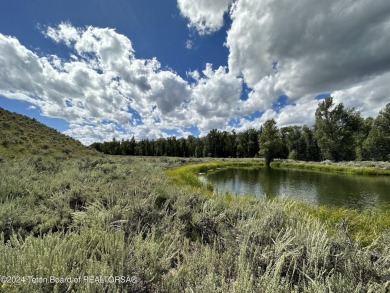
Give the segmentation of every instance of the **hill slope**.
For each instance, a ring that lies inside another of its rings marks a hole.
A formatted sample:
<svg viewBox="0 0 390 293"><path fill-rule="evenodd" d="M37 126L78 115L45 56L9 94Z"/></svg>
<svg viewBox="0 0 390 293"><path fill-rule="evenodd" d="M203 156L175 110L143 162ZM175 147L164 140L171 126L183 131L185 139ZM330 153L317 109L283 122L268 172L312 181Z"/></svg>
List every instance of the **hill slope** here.
<svg viewBox="0 0 390 293"><path fill-rule="evenodd" d="M79 141L60 133L56 130L49 127L41 123L36 120L23 115L8 111L0 107L0 157L11 158L22 155L54 155L68 157L77 157L81 155L95 154L95 152L81 144Z"/></svg>

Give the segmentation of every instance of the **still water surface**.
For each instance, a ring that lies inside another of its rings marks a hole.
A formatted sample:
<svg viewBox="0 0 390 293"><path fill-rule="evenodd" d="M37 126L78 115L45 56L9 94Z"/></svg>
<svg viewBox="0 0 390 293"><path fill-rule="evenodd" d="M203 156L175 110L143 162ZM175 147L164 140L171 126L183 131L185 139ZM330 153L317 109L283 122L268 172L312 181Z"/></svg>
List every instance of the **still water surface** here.
<svg viewBox="0 0 390 293"><path fill-rule="evenodd" d="M253 194L259 197L265 198L282 197L291 197L319 205L326 205L355 208L361 209L371 207L388 209L390 206L390 178L387 176L363 176L303 171L295 170L264 168L233 168L223 169L208 173L199 177L201 181L211 183L216 191L222 193L227 191L236 194Z"/></svg>

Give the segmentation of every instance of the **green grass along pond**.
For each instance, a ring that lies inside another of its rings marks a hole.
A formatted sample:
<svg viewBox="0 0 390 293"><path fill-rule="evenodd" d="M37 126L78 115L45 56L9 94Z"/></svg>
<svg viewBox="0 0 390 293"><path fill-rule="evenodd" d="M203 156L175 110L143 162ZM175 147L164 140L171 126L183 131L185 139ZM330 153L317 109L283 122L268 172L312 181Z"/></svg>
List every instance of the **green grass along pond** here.
<svg viewBox="0 0 390 293"><path fill-rule="evenodd" d="M195 187L199 187L220 193L254 195L260 198L280 198L297 199L303 202L323 206L359 209L370 207L383 208L390 207L390 165L385 162L370 163L367 167L367 162L354 163L354 167L349 165L293 162L273 162L270 168L266 168L263 161L259 159L249 159L243 160L225 159L196 164L186 165L166 171L179 183Z"/></svg>
<svg viewBox="0 0 390 293"><path fill-rule="evenodd" d="M322 205L360 209L367 208L388 208L390 205L390 178L387 176L368 176L330 173L276 168L237 167L230 167L213 171L199 176L199 179L203 182L211 184L218 193L223 193L228 192L241 195L252 194L262 198L286 197L293 198L317 205Z"/></svg>
<svg viewBox="0 0 390 293"><path fill-rule="evenodd" d="M302 216L307 215L318 219L325 224L330 235L338 234L340 225L345 219L348 223L348 231L353 239L358 239L361 244L368 245L384 233L388 233L390 225L390 218L389 209L385 208L371 208L357 209L355 204L355 207L338 206L334 204L328 205L318 205L302 200L295 200L294 197L286 196L282 204L291 205L291 213L299 212ZM214 187L209 181L206 185L199 179L200 174L202 176L230 168L259 168L264 167L264 162L258 159L244 160L225 159L217 161L186 165L167 170L166 173L173 179L175 183L195 190L199 190L213 198L217 194L213 191ZM274 162L275 169L284 166L293 169L298 169L312 170L306 174L316 173L336 176L343 177L349 174L390 175L390 170L376 167L356 167L300 163L284 163ZM254 199L263 200L259 197L249 196L236 196L231 192L223 194L222 191L217 197L223 197L228 205L229 202L245 206ZM389 176L367 176L351 175L350 178L362 178L381 179L388 182L390 178ZM281 203L279 196L270 196L268 198ZM320 170L329 172L314 172Z"/></svg>

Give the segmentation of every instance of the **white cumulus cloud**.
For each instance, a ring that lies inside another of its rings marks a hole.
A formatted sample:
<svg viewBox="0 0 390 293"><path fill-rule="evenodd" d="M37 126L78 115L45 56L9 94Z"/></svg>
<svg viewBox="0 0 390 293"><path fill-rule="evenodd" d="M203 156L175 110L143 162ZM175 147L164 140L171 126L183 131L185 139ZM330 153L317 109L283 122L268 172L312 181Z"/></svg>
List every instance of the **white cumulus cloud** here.
<svg viewBox="0 0 390 293"><path fill-rule="evenodd" d="M267 119L274 118L280 126L296 124L313 124L314 112L318 104L314 97L323 93L333 94L336 102L342 102L348 107L355 107L365 116L376 116L390 99L390 49L390 2L386 0L330 0L326 1L260 0L201 0L197 1L177 0L181 14L188 20L188 25L204 36L222 28L226 12L231 22L224 45L229 49L227 65L214 68L210 63L203 68L189 72L184 78L171 69L163 68L157 58L145 59L138 58L130 39L110 28L85 27L79 28L67 23L45 29L43 34L54 42L65 44L69 51L69 58L64 59L55 55L43 56L25 47L13 36L0 35L0 95L13 99L24 100L41 109L42 115L66 119L70 126L67 133L87 143L97 140L134 136L154 138L165 136L167 129L174 130L183 136L188 135L186 128L197 126L203 135L213 128L230 129L229 120L239 121L239 129L258 127ZM286 106L276 109L274 105L282 94L288 96ZM240 100L243 84L248 88L247 99ZM264 114L255 120L244 118L259 112ZM189 49L193 44L189 41L186 45Z"/></svg>
<svg viewBox="0 0 390 293"><path fill-rule="evenodd" d="M0 95L13 99L24 100L41 109L42 115L68 120L70 126L66 133L82 141L87 144L97 140L109 140L113 137L124 138L134 135L138 138L148 137L155 138L166 135L166 129L175 130L183 135L188 135L186 128L197 125L204 130L214 127L223 127L233 113L230 106L239 100L241 88L241 80L228 73L226 68L221 67L214 71L211 64L207 65L201 76L199 72L194 72L193 77L199 76L192 85L172 70L161 67L157 59L141 59L137 58L131 42L127 37L118 33L114 29L89 27L77 28L68 23L63 23L56 27L48 27L44 32L45 36L58 43L63 43L69 47L70 57L64 60L56 56L40 56L23 46L16 38L0 34L0 81ZM215 124L204 121L217 121Z"/></svg>
<svg viewBox="0 0 390 293"><path fill-rule="evenodd" d="M194 28L202 35L212 33L220 29L223 25L223 16L228 10L229 5L234 1L232 0L199 0L195 1L187 0L178 0L178 6L181 12L181 14L189 20L189 27Z"/></svg>
<svg viewBox="0 0 390 293"><path fill-rule="evenodd" d="M227 33L226 45L229 50L228 69L231 74L240 75L251 90L249 97L241 106L242 115L249 114L255 111L267 111L280 95L287 95L290 102L298 102L302 105L306 103L309 96L312 100L317 95L323 93L334 93L338 101L343 102L352 107L358 107L364 115L375 115L389 100L390 84L386 81L390 72L390 51L387 46L390 42L390 2L385 0L372 1L368 0L340 0L318 1L304 0L300 1L286 0L236 0L230 8L229 14L232 24ZM205 9L206 13L194 13L200 10L199 5L189 1L185 7L178 1L182 14L188 17L191 26L197 28L197 15L203 15L203 26L198 27L200 32L217 29L221 27L213 25L213 21L222 15L220 11L226 11L231 3L227 1L219 10ZM292 112L286 116L292 117L298 106L290 106L280 112ZM297 124L302 120L297 116ZM305 121L312 121L311 117Z"/></svg>

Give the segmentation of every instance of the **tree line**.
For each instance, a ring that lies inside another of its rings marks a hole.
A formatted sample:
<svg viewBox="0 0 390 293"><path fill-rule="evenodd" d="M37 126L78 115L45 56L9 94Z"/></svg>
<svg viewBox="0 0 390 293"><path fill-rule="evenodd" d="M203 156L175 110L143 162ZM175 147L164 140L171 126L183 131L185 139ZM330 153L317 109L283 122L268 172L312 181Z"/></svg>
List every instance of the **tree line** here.
<svg viewBox="0 0 390 293"><path fill-rule="evenodd" d="M303 126L289 126L278 128L274 119L267 120L259 129L250 129L237 133L234 130L230 132L213 129L204 137L199 138L191 135L186 138L171 137L154 140L144 139L137 142L134 137L130 139L119 141L115 139L109 142L94 143L90 146L103 153L114 155L159 156L192 157L231 157L248 158L260 156L265 158L267 165L275 158L311 161L331 160L335 161L368 160L383 161L390 160L390 103L385 106L376 118L362 118L359 112L353 108L345 108L342 103L335 105L332 97L328 97L319 103L315 113L315 123L313 127Z"/></svg>

